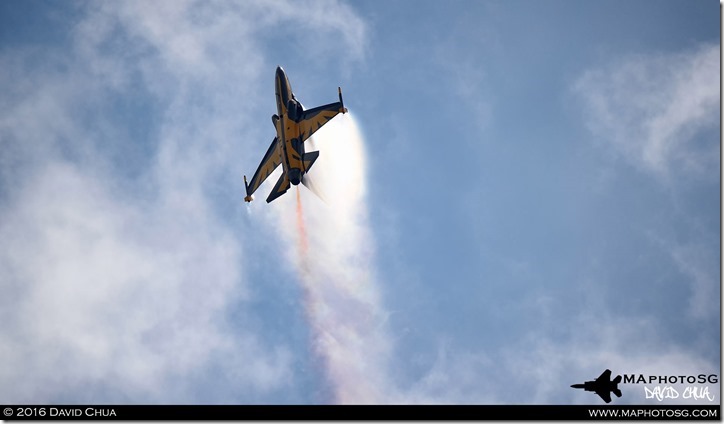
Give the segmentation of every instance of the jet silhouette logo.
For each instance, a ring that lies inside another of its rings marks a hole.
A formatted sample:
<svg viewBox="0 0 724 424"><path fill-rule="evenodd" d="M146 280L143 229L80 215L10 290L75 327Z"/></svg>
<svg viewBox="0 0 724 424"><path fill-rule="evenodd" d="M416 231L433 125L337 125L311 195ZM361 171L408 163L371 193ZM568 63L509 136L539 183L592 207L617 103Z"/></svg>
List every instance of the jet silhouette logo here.
<svg viewBox="0 0 724 424"><path fill-rule="evenodd" d="M606 403L611 403L611 393L614 393L618 397L623 396L618 386L622 378L619 374L615 379L611 380L611 371L607 368L595 381L587 381L584 383L571 385L572 388L583 389L586 391L596 392Z"/></svg>

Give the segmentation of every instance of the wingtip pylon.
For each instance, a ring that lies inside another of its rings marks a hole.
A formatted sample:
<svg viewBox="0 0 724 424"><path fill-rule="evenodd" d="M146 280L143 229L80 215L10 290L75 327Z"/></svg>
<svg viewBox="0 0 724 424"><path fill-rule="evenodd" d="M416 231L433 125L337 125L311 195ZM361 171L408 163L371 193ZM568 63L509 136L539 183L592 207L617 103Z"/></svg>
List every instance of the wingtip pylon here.
<svg viewBox="0 0 724 424"><path fill-rule="evenodd" d="M244 199L246 203L247 202L251 202L253 199L253 198L249 193L249 187L248 185L246 176L244 176L244 180L246 192L247 194Z"/></svg>
<svg viewBox="0 0 724 424"><path fill-rule="evenodd" d="M341 87L338 87L339 101L340 101L342 113L347 113L348 111L348 110L344 105L342 96Z"/></svg>

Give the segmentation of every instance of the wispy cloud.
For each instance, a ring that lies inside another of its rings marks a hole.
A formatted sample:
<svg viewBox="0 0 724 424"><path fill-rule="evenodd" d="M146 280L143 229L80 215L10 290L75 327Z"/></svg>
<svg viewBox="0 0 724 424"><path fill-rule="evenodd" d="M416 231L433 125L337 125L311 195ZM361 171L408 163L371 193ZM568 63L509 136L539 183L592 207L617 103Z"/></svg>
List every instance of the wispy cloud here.
<svg viewBox="0 0 724 424"><path fill-rule="evenodd" d="M617 374L678 375L719 374L719 367L694 349L673 344L657 335L661 333L655 320L633 314L616 316L596 306L571 319L570 326L565 332L565 337L559 340L532 335L523 339L518 348L526 346L531 349L512 352L506 365L518 371L509 374L524 387L526 379L531 382L529 393L535 403L566 403L589 404L598 401L589 394L573 390L561 390L562 383L572 384L595 378L607 367ZM646 399L644 385L620 385L624 395L616 404L657 404L658 400ZM668 399L666 403L696 403L695 399ZM718 385L710 385L709 391L718 401L719 389Z"/></svg>
<svg viewBox="0 0 724 424"><path fill-rule="evenodd" d="M691 289L688 308L688 317L696 319L714 319L720 310L720 291L718 267L720 259L715 249L716 243L709 237L700 236L698 240L688 243L679 244L672 241L666 241L657 236L652 234L651 238L667 253L682 275L686 277Z"/></svg>
<svg viewBox="0 0 724 424"><path fill-rule="evenodd" d="M659 177L667 178L671 175L704 175L711 178L718 170L719 146L716 130L719 117L719 45L703 45L683 53L629 56L602 68L585 72L573 85L573 90L583 99L588 123L595 137L608 144L634 165Z"/></svg>
<svg viewBox="0 0 724 424"><path fill-rule="evenodd" d="M238 159L243 156L243 139L253 139L247 114L256 104L261 87L269 88L263 43L270 29L280 23L308 29L307 37L332 50L350 46L345 57L363 54L364 27L347 6L334 2L294 4L295 15L278 3L177 1L148 3L130 2L83 4L73 38L65 50L17 47L0 51L0 88L7 94L0 103L0 200L0 273L2 326L0 333L0 398L4 403L67 402L215 402L272 401L272 394L290 385L292 354L288 346L272 344L256 329L230 319L230 311L241 317L251 295L244 277L241 232L222 207L242 198L228 199L218 193L240 194ZM347 17L350 27L341 27L338 18ZM319 33L342 35L316 40Z"/></svg>
<svg viewBox="0 0 724 424"><path fill-rule="evenodd" d="M475 351L453 346L447 341L440 342L436 358L427 372L403 391L395 392L395 402L430 404L435 403L464 404L595 404L600 401L594 394L568 388L570 385L594 379L607 367L617 374L665 376L691 376L719 374L719 365L695 350L672 344L656 335L661 333L654 320L633 315L615 316L607 312L608 308L594 307L570 318L567 327L558 331L556 335L539 329L522 334L517 342L502 346L491 346L487 349ZM646 398L645 387L651 390L657 385L622 384L623 397L615 400L615 404L660 404L659 400ZM719 401L720 392L718 384L706 384L714 403ZM681 396L675 399L666 399L665 403L699 403L703 401ZM688 384L671 384L682 396Z"/></svg>
<svg viewBox="0 0 724 424"><path fill-rule="evenodd" d="M207 365L215 355L232 370L240 370L243 375L236 384L248 385L263 391L280 387L291 356L284 348L264 347L252 329L237 328L226 320L225 312L233 303L245 301L244 287L239 277L240 246L210 215L164 203L145 203L108 189L108 181L89 178L85 172L65 162L50 163L27 183L16 201L4 213L0 233L5 241L0 260L3 270L5 331L0 334L3 343L2 398L9 402L78 401L189 401L185 392L195 390L189 386L168 387L167 379L179 378ZM101 393L68 391L76 386L99 385L105 388Z"/></svg>
<svg viewBox="0 0 724 424"><path fill-rule="evenodd" d="M585 117L595 139L638 169L653 177L657 184L670 190L672 209L661 213L669 220L666 226L652 224L645 232L653 247L663 250L678 274L669 278L689 287L690 297L681 319L695 326L694 322L715 322L719 308L718 244L711 236L720 228L701 225L706 222L710 226L716 213L712 202L688 202L688 192L702 192L702 187L712 187L718 181L720 162L720 147L718 131L720 91L719 87L720 59L718 45L704 44L676 53L627 56L603 68L586 71L573 85L573 90L581 99L586 111ZM710 196L716 196L716 190L706 189ZM643 356L637 354L644 365ZM676 349L664 346L671 351Z"/></svg>

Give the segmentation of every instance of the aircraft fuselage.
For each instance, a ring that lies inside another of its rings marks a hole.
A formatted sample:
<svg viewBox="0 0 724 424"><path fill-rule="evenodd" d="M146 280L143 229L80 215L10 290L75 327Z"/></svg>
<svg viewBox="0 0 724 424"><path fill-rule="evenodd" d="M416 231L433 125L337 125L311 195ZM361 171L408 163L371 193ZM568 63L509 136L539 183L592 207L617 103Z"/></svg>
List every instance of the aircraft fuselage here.
<svg viewBox="0 0 724 424"><path fill-rule="evenodd" d="M278 142L282 143L282 164L284 172L287 173L290 183L297 186L301 182L302 175L306 172L302 158L305 152L304 145L301 141L298 117L302 110L302 106L295 98L293 94L290 82L285 72L281 67L277 67L275 79L275 91L277 106L277 119L273 117L273 121L276 128L278 138Z"/></svg>
<svg viewBox="0 0 724 424"><path fill-rule="evenodd" d="M575 384L570 387L577 388L581 388L585 390L586 391L594 391L598 390L602 388L600 384L594 381L588 381L582 384Z"/></svg>

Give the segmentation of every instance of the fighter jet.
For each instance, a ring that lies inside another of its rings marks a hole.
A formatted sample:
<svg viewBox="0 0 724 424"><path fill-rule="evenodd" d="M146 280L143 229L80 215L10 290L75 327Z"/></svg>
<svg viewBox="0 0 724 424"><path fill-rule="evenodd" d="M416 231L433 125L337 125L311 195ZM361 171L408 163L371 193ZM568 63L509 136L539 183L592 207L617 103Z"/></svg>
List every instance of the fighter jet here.
<svg viewBox="0 0 724 424"><path fill-rule="evenodd" d="M617 386L621 381L621 375L617 376L614 380L611 380L611 371L607 369L594 381L587 381L582 384L575 384L570 386L573 388L581 388L587 391L591 391L597 394L607 403L611 403L611 398L610 393L613 392L617 397L621 397L623 395Z"/></svg>
<svg viewBox="0 0 724 424"><path fill-rule="evenodd" d="M304 142L337 114L348 112L343 103L341 90L338 86L339 101L325 105L306 110L295 96L288 78L282 67L277 67L275 77L275 87L277 111L271 118L276 130L276 135L268 149L250 182L244 177L246 192L245 201L250 203L253 199L252 195L273 171L281 164L283 169L282 174L266 200L269 203L285 193L290 188L290 184L297 185L301 182L307 187L305 176L319 156L319 151L305 152Z"/></svg>

